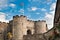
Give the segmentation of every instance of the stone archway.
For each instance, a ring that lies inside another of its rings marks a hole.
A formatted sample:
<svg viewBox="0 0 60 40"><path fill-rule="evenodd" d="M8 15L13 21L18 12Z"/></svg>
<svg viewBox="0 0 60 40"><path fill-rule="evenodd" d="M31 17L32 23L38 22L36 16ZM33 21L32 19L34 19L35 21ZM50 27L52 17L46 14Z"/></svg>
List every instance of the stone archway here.
<svg viewBox="0 0 60 40"><path fill-rule="evenodd" d="M31 34L31 30L29 28L27 31L27 34Z"/></svg>

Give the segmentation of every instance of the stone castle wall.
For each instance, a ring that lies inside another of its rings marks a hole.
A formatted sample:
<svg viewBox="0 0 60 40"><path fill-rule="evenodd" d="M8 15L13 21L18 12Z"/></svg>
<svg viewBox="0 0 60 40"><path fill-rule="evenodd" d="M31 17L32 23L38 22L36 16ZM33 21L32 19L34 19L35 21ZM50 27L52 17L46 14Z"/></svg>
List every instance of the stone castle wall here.
<svg viewBox="0 0 60 40"><path fill-rule="evenodd" d="M11 32L13 37L12 40L23 40L23 37L24 35L33 34L31 35L44 33L48 30L45 29L47 29L46 25L46 21L36 21L28 20L26 16L21 15L21 16L16 15L16 16L13 17L13 20L9 21L8 25L7 23L2 23L0 26L4 28L0 28L0 32L4 32L4 34L3 34L5 38L5 40L9 40L7 39L7 35L10 31ZM5 34L6 34L6 35L5 36Z"/></svg>
<svg viewBox="0 0 60 40"><path fill-rule="evenodd" d="M35 30L36 32L34 33L39 34L47 32L46 21L36 21L35 24Z"/></svg>
<svg viewBox="0 0 60 40"><path fill-rule="evenodd" d="M33 35L25 35L23 36L23 40L46 40L43 35L44 34L35 34Z"/></svg>
<svg viewBox="0 0 60 40"><path fill-rule="evenodd" d="M44 22L43 21L41 22L41 21L38 22L39 21L35 22L35 21L30 21L30 20L27 20L27 18L25 16L14 16L12 21L9 22L9 24L3 22L0 22L0 40L7 40L5 39L6 38L7 31L9 32L12 32L13 35L13 40L60 40L60 34L59 31L57 31L58 29L56 29L57 26L60 26L60 10L59 7L60 7L60 0L57 0L57 8L56 8L56 12L55 11L54 28L51 29L51 30L48 31L48 32L46 32L47 30L45 26L46 26L46 22ZM28 31L29 29L31 31L31 34L27 34ZM40 33L43 33L43 34L40 34ZM11 29L10 29L11 28ZM8 29L8 30L7 29ZM44 33L45 32L45 33ZM36 34L35 33L36 33Z"/></svg>
<svg viewBox="0 0 60 40"><path fill-rule="evenodd" d="M5 39L7 35L5 34L7 34L7 30L8 24L4 22L0 22L0 40L4 40Z"/></svg>
<svg viewBox="0 0 60 40"><path fill-rule="evenodd" d="M35 22L37 21L27 20L27 17L26 17L22 15L20 16L17 15L13 17L13 23L12 30L13 28L12 32L13 34L13 39L16 40L22 40L23 39L23 35L26 35L30 33L31 34L39 34L47 32L46 27L47 29L46 25L46 21L39 21Z"/></svg>
<svg viewBox="0 0 60 40"><path fill-rule="evenodd" d="M33 35L33 29L34 23L29 21L30 22L28 22L26 17L24 16L18 16L18 15L14 17L13 20L13 29L12 27L13 31L13 39L16 40L22 40L23 39L23 35L27 35L27 30L31 30Z"/></svg>
<svg viewBox="0 0 60 40"><path fill-rule="evenodd" d="M32 22L31 20L30 22L28 21L28 22L26 22L28 25L31 25L33 28L31 28L30 26L28 27L30 31L31 30L32 31L32 29L33 29L33 32L32 33L33 33L33 35L25 35L25 36L23 36L23 38L24 40L60 40L60 33L57 31L58 29L56 29L57 28L57 26L60 26L60 0L57 0L56 10L55 9L54 28L47 32L46 32L47 30L46 30L46 22L44 22L43 21L42 22L40 21L40 22L37 21L36 23L35 21ZM42 34L40 35L40 33L44 33L43 35ZM46 33L44 33L45 31ZM34 33L36 33L35 35ZM31 23L31 24L28 23ZM38 34L36 35L36 34ZM33 25L32 25L33 24ZM30 27L30 28L29 27ZM56 27L56 28L55 27ZM24 32L25 33L25 32ZM27 33L26 33L27 34ZM58 36L57 36L58 35Z"/></svg>
<svg viewBox="0 0 60 40"><path fill-rule="evenodd" d="M23 16L19 17L18 15L14 17L13 20L13 36L14 40L22 40L23 34L23 29L24 31L23 27L24 29L26 25L25 26L26 20L27 19Z"/></svg>

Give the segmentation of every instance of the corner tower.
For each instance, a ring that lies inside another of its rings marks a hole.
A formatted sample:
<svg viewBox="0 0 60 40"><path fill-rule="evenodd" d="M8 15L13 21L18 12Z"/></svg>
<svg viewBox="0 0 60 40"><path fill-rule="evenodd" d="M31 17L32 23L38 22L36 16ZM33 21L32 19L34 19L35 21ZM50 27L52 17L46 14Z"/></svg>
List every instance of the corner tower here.
<svg viewBox="0 0 60 40"><path fill-rule="evenodd" d="M26 25L26 17L22 15L20 16L17 15L13 17L13 40L22 40L23 38L23 31L26 26L25 23Z"/></svg>
<svg viewBox="0 0 60 40"><path fill-rule="evenodd" d="M47 32L47 30L46 21L42 20L43 21L38 20L40 21L35 21L35 33L37 34L41 34Z"/></svg>

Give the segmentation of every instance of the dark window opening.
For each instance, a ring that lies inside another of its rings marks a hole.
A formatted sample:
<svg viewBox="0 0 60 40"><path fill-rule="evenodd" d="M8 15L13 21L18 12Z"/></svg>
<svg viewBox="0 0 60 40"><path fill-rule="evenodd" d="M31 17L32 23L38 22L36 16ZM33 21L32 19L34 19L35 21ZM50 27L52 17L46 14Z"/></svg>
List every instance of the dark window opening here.
<svg viewBox="0 0 60 40"><path fill-rule="evenodd" d="M27 30L27 34L31 34L31 30Z"/></svg>

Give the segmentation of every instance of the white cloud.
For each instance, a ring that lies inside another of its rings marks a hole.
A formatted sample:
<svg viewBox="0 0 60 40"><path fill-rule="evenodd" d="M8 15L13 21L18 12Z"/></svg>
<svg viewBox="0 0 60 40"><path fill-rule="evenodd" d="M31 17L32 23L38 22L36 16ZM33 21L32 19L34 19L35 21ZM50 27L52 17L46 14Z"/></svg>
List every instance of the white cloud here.
<svg viewBox="0 0 60 40"><path fill-rule="evenodd" d="M56 0L55 0L56 2L58 1Z"/></svg>
<svg viewBox="0 0 60 40"><path fill-rule="evenodd" d="M35 7L30 7L32 8L27 8L29 12L30 11L37 11L35 10L47 11L45 8L41 8Z"/></svg>
<svg viewBox="0 0 60 40"><path fill-rule="evenodd" d="M48 5L52 3L52 0L47 0L47 3Z"/></svg>
<svg viewBox="0 0 60 40"><path fill-rule="evenodd" d="M6 20L6 14L2 12L0 12L0 21L3 22L9 22L9 20Z"/></svg>
<svg viewBox="0 0 60 40"><path fill-rule="evenodd" d="M50 10L55 10L56 4L57 3L52 3Z"/></svg>
<svg viewBox="0 0 60 40"><path fill-rule="evenodd" d="M12 2L9 6L13 8L17 5L14 4Z"/></svg>
<svg viewBox="0 0 60 40"><path fill-rule="evenodd" d="M28 8L27 7L28 11L32 11L41 10L41 8L35 7L30 7L32 8Z"/></svg>
<svg viewBox="0 0 60 40"><path fill-rule="evenodd" d="M8 6L8 0L0 0L0 9L5 8Z"/></svg>
<svg viewBox="0 0 60 40"><path fill-rule="evenodd" d="M48 19L52 18L52 15L48 13L47 12L45 18L49 18Z"/></svg>
<svg viewBox="0 0 60 40"><path fill-rule="evenodd" d="M48 27L48 29L51 29L53 27L53 23L54 15L47 13L46 12L45 19L46 20Z"/></svg>
<svg viewBox="0 0 60 40"><path fill-rule="evenodd" d="M30 2L39 2L41 0L27 0Z"/></svg>
<svg viewBox="0 0 60 40"><path fill-rule="evenodd" d="M24 15L24 9L21 9L17 12L19 12Z"/></svg>
<svg viewBox="0 0 60 40"><path fill-rule="evenodd" d="M48 11L44 8L40 9L43 11Z"/></svg>
<svg viewBox="0 0 60 40"><path fill-rule="evenodd" d="M35 7L30 8L33 10L31 11L35 11L39 8Z"/></svg>
<svg viewBox="0 0 60 40"><path fill-rule="evenodd" d="M39 14L41 13L37 13L35 14Z"/></svg>
<svg viewBox="0 0 60 40"><path fill-rule="evenodd" d="M51 29L53 26L54 19L54 15L55 11L56 3L52 3L51 8L50 6L50 10L53 10L51 11L50 12L45 14L45 18L48 25L48 29Z"/></svg>
<svg viewBox="0 0 60 40"><path fill-rule="evenodd" d="M16 6L16 5L12 3L10 4L8 4L8 0L0 0L0 10L1 10L9 6L13 8Z"/></svg>

